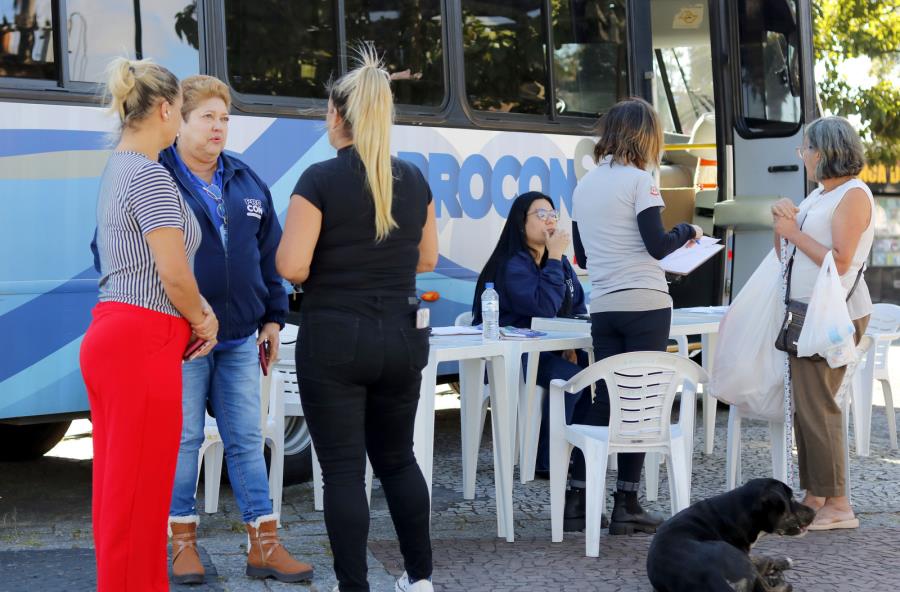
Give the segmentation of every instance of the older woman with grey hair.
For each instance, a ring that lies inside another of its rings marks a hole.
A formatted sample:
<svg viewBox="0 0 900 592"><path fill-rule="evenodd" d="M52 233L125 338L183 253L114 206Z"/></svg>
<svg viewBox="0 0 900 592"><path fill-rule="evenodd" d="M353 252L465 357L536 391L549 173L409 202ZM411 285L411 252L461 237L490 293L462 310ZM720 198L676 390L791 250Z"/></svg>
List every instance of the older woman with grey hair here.
<svg viewBox="0 0 900 592"><path fill-rule="evenodd" d="M825 117L812 122L807 128L798 153L805 166L808 177L820 185L797 207L788 199L782 199L773 206L776 251L780 250L780 239L788 240L788 256L793 256L790 291L791 299L809 301L824 256L831 250L843 287L851 294L847 306L859 340L867 325L872 309L872 303L862 272L873 243L873 217L874 203L871 191L857 176L864 166L863 149L858 135L847 120L839 117ZM834 399L846 368L830 368L826 361L817 356L800 358L792 355L790 359L801 488L807 492L803 503L818 512L809 530L826 530L858 527L859 523L850 505L845 480L845 439L840 408Z"/></svg>

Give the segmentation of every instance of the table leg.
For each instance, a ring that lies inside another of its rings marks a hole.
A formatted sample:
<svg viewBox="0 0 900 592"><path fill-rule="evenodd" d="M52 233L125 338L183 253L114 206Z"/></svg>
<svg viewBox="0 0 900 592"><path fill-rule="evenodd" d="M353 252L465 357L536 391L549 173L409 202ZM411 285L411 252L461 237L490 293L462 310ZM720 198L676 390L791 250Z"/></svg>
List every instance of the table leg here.
<svg viewBox="0 0 900 592"><path fill-rule="evenodd" d="M714 445L716 414L717 400L715 399L711 390L710 384L704 385L703 413L704 435L704 453L708 455L713 453ZM711 376L713 365L713 358L717 342L717 333L710 333L701 335L702 351L702 366Z"/></svg>
<svg viewBox="0 0 900 592"><path fill-rule="evenodd" d="M484 371L485 365L482 359L471 359L459 361L460 388L460 408L462 428L462 437L463 499L474 499L479 448L482 435L478 428L483 426L481 420L483 407L484 379Z"/></svg>
<svg viewBox="0 0 900 592"><path fill-rule="evenodd" d="M541 412L536 395L536 383L538 367L540 356L540 352L530 352L528 356L527 369L525 381L524 396L519 405L518 414L519 467L520 475L520 482L524 484L534 480L536 449L531 443L531 439L537 439L537 434L532 433L539 429Z"/></svg>
<svg viewBox="0 0 900 592"><path fill-rule="evenodd" d="M518 396L513 391L513 385L517 389L521 364L519 355L508 355L493 357L491 365L491 414L493 429L496 503L498 520L498 536L505 537L508 542L513 542L514 537L512 497L513 471L513 454Z"/></svg>
<svg viewBox="0 0 900 592"><path fill-rule="evenodd" d="M434 432L435 399L437 362L433 349L429 356L429 361L427 365L422 371L422 377L420 389L420 397L416 413L413 444L415 456L425 479L428 489L430 499L432 487Z"/></svg>

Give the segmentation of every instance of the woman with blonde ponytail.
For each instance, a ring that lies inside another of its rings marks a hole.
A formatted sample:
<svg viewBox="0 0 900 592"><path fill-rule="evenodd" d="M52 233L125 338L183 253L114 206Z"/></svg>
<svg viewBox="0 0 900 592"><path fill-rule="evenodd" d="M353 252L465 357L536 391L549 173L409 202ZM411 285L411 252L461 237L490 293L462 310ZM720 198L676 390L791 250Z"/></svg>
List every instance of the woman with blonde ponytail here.
<svg viewBox="0 0 900 592"><path fill-rule="evenodd" d="M407 569L395 586L398 591L431 592L430 500L426 484L413 454L413 432L422 371L428 359L428 328L417 323L416 273L433 270L437 261L437 237L434 207L430 190L420 171L410 163L390 157L390 137L393 120L393 100L387 73L372 48L359 49L359 65L330 86L326 121L329 140L338 153L335 158L309 166L295 186L275 267L284 278L303 286L302 326L296 354L304 413L323 472L325 519L334 558L334 566L340 591L368 591L366 549L369 518L364 482L366 455L383 485Z"/></svg>
<svg viewBox="0 0 900 592"><path fill-rule="evenodd" d="M191 358L207 354L215 344L219 322L201 296L192 272L192 259L200 242L200 230L195 218L181 197L170 174L157 162L159 152L173 143L180 127L182 99L177 78L164 68L146 61L132 61L122 58L110 64L107 89L110 95L110 110L118 116L122 134L101 177L97 209L96 260L100 274L99 301L81 347L80 366L89 397L93 430L93 526L99 592L167 591L166 526L181 431L181 363L190 339L200 340L200 347L192 349Z"/></svg>

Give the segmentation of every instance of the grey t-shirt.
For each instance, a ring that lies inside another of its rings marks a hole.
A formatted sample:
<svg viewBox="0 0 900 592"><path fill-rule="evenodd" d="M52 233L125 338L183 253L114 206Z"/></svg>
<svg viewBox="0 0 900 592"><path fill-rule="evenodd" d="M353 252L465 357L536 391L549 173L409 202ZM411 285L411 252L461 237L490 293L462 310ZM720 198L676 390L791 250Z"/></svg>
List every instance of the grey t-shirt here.
<svg viewBox="0 0 900 592"><path fill-rule="evenodd" d="M653 258L647 250L640 233L636 216L649 207L665 207L652 174L633 166L619 164L606 157L580 180L573 194L573 218L578 224L578 228L588 262L588 272L591 283L591 311L611 310L601 304L605 295L622 290L653 290L660 293L660 301L671 307L665 275L657 260ZM654 304L642 309L659 308Z"/></svg>

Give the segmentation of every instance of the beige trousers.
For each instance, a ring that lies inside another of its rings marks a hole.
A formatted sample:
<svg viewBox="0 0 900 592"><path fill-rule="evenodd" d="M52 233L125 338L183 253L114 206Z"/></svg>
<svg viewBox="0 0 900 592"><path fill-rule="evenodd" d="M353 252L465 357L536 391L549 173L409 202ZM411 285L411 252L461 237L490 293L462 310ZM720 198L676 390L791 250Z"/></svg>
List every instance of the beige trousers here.
<svg viewBox="0 0 900 592"><path fill-rule="evenodd" d="M790 364L794 405L794 427L798 452L800 479L800 486L810 494L822 497L837 497L846 495L845 470L845 435L843 429L841 408L837 405L835 397L846 372L846 367L831 368L824 359L798 358L790 355ZM858 343L869 321L869 315L853 321L856 331L855 338Z"/></svg>

